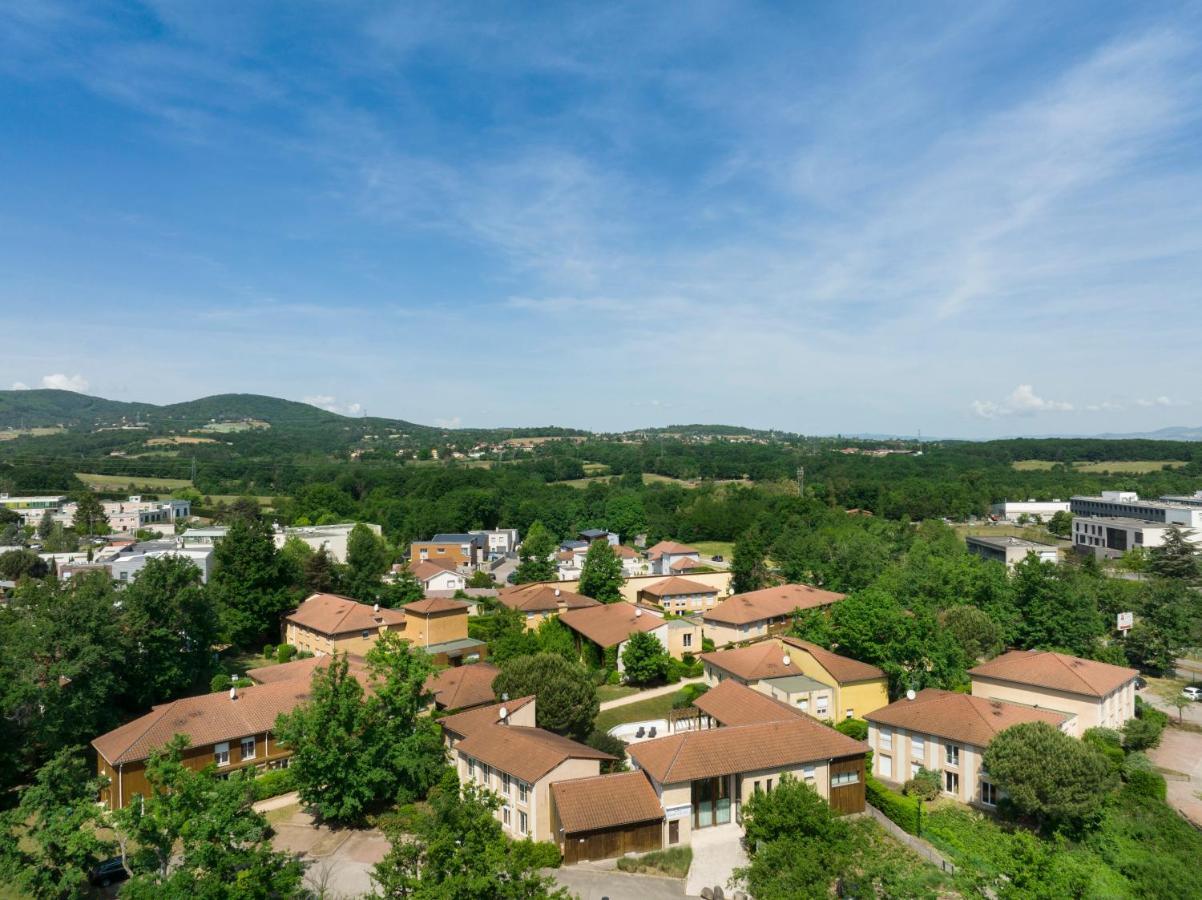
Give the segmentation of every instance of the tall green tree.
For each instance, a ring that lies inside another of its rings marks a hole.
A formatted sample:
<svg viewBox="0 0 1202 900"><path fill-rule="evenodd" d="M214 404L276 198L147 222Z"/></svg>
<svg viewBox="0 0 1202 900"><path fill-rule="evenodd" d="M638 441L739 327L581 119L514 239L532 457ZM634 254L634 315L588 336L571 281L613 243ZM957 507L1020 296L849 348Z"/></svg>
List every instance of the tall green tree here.
<svg viewBox="0 0 1202 900"><path fill-rule="evenodd" d="M37 534L44 542L52 534L55 523L52 510L48 509L44 513L37 528Z"/></svg>
<svg viewBox="0 0 1202 900"><path fill-rule="evenodd" d="M34 782L21 791L19 805L0 815L0 872L31 896L39 898L61 898L81 896L87 893L87 877L90 869L112 852L114 844L98 836L105 820L94 800L102 784L89 770L81 747L63 748L37 771Z"/></svg>
<svg viewBox="0 0 1202 900"><path fill-rule="evenodd" d="M107 533L109 524L101 502L92 491L84 491L76 494L72 498L76 504L76 508L73 518L73 527L78 534L84 537Z"/></svg>
<svg viewBox="0 0 1202 900"><path fill-rule="evenodd" d="M937 616L939 623L951 633L963 651L966 662L972 664L996 655L1004 647L1004 639L1001 627L991 619L987 613L973 606L965 605L956 605L945 610Z"/></svg>
<svg viewBox="0 0 1202 900"><path fill-rule="evenodd" d="M219 900L270 900L299 894L303 872L300 862L272 848L269 822L252 808L255 796L253 780L242 772L226 780L217 779L212 768L196 772L181 761L188 740L178 734L163 749L152 752L146 771L149 793L116 813L117 831L127 863L133 874L121 894L134 900L204 898Z"/></svg>
<svg viewBox="0 0 1202 900"><path fill-rule="evenodd" d="M498 696L505 694L514 699L531 695L536 695L536 719L538 727L583 741L590 733L599 708L596 688L588 671L581 665L552 653L539 653L534 655L518 657L505 662L493 685L494 693Z"/></svg>
<svg viewBox="0 0 1202 900"><path fill-rule="evenodd" d="M1100 811L1108 792L1116 786L1114 776L1104 755L1088 744L1074 739L1043 721L1012 726L997 735L986 750L982 762L996 785L1005 791L1011 804L1021 813L1032 816L1047 825L1064 824L1075 825L1091 818Z"/></svg>
<svg viewBox="0 0 1202 900"><path fill-rule="evenodd" d="M581 573L578 591L582 594L607 604L619 602L623 599L622 588L625 583L622 562L606 539L600 539L592 542L587 552Z"/></svg>
<svg viewBox="0 0 1202 900"><path fill-rule="evenodd" d="M360 523L353 528L348 538L347 563L344 581L344 589L348 595L364 602L379 602L384 592L382 578L389 571L390 561L388 549L384 541L365 525Z"/></svg>
<svg viewBox="0 0 1202 900"><path fill-rule="evenodd" d="M580 654L572 631L560 621L558 616L550 616L543 619L536 632L538 652L558 654L568 660L575 661L579 660Z"/></svg>
<svg viewBox="0 0 1202 900"><path fill-rule="evenodd" d="M1160 546L1151 548L1149 552L1148 570L1154 575L1161 578L1178 580L1192 584L1198 582L1202 576L1202 567L1196 547L1187 540L1187 533L1174 526L1167 529Z"/></svg>
<svg viewBox="0 0 1202 900"><path fill-rule="evenodd" d="M1015 605L1020 616L1018 640L1023 648L1063 649L1076 656L1091 656L1096 649L1099 637L1105 633L1105 625L1099 613L1095 596L1081 586L1071 572L1030 556L1015 566L1012 578Z"/></svg>
<svg viewBox="0 0 1202 900"><path fill-rule="evenodd" d="M217 604L221 628L227 640L240 647L262 646L263 640L278 633L280 614L290 609L298 598L290 589L288 568L280 558L275 546L270 524L263 520L238 517L231 523L225 536L217 545L214 552L214 568L209 588Z"/></svg>
<svg viewBox="0 0 1202 900"><path fill-rule="evenodd" d="M201 572L188 558L163 557L150 560L121 594L123 630L130 646L128 689L130 705L135 709L144 708L173 699L207 682L211 673L212 648L217 636L216 604L201 583Z"/></svg>
<svg viewBox="0 0 1202 900"><path fill-rule="evenodd" d="M515 570L515 583L519 584L554 580L557 576L557 569L554 558L554 554L557 548L557 543L554 537L540 521L535 521L530 527L519 549L519 563Z"/></svg>
<svg viewBox="0 0 1202 900"><path fill-rule="evenodd" d="M666 678L671 661L670 655L658 638L648 632L633 632L626 642L621 657L626 680L632 684L641 685L662 681Z"/></svg>
<svg viewBox="0 0 1202 900"><path fill-rule="evenodd" d="M338 585L338 574L336 562L323 545L305 559L302 565L302 583L306 594L336 592Z"/></svg>
<svg viewBox="0 0 1202 900"><path fill-rule="evenodd" d="M769 573L767 565L767 542L759 525L752 525L736 542L733 550L731 567L732 577L731 589L736 595L760 589L768 585Z"/></svg>
<svg viewBox="0 0 1202 900"><path fill-rule="evenodd" d="M387 829L393 847L375 868L374 877L382 897L423 900L528 900L569 897L567 891L556 887L553 878L539 874L548 854L530 841L511 841L504 834L494 814L501 802L496 796L473 784L460 785L453 771L448 769L441 783L431 794L428 810L412 811L404 825Z"/></svg>

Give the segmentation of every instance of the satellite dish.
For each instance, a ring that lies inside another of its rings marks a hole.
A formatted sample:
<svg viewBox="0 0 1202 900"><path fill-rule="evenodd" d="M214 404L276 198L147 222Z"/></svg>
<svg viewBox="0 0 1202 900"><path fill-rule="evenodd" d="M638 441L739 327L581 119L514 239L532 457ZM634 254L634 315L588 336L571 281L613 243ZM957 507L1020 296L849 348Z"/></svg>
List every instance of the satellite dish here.
<svg viewBox="0 0 1202 900"><path fill-rule="evenodd" d="M912 689L907 689L906 696L907 700L914 700L916 697L916 692Z"/></svg>
<svg viewBox="0 0 1202 900"><path fill-rule="evenodd" d="M635 616L637 617L641 617L642 613L642 609L636 607L635 612Z"/></svg>
<svg viewBox="0 0 1202 900"><path fill-rule="evenodd" d="M791 665L791 657L787 654L783 656L782 663L785 667Z"/></svg>
<svg viewBox="0 0 1202 900"><path fill-rule="evenodd" d="M502 721L506 719L508 715L508 711L506 707L502 706L499 710L499 716Z"/></svg>

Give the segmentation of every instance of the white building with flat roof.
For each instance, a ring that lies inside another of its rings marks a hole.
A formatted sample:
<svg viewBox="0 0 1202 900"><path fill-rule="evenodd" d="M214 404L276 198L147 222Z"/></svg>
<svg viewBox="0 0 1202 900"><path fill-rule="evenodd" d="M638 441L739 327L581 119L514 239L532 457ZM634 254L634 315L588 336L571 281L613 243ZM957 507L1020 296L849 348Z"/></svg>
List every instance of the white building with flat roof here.
<svg viewBox="0 0 1202 900"><path fill-rule="evenodd" d="M1070 502L1057 499L1049 501L1030 500L1016 501L1007 500L991 505L991 514L1006 521L1017 522L1023 515L1030 519L1046 522L1058 512L1070 512Z"/></svg>
<svg viewBox="0 0 1202 900"><path fill-rule="evenodd" d="M315 551L324 548L334 561L345 564L347 558L349 535L358 523L340 523L330 525L275 527L273 536L276 546L281 548L290 537L297 537ZM179 536L180 547L210 546L220 542L229 529L225 526L210 527L189 529ZM383 532L380 525L361 522L378 537Z"/></svg>
<svg viewBox="0 0 1202 900"><path fill-rule="evenodd" d="M1136 519L1152 523L1172 524L1190 528L1202 528L1202 505L1197 506L1159 500L1141 500L1135 491L1104 491L1098 496L1073 496L1070 501L1073 516L1113 517Z"/></svg>
<svg viewBox="0 0 1202 900"><path fill-rule="evenodd" d="M1054 545L1037 542L1013 536L966 536L965 541L969 552L986 559L1001 562L1011 568L1026 559L1028 555L1033 554L1041 561L1056 563L1059 558L1058 548Z"/></svg>
<svg viewBox="0 0 1202 900"><path fill-rule="evenodd" d="M1187 541L1197 546L1202 544L1202 533L1172 523L1154 522L1128 517L1115 517L1095 516L1091 517L1075 517L1073 521L1072 538L1074 550L1081 553L1091 553L1099 558L1116 558L1137 547L1150 548L1161 546L1168 531L1175 527L1179 528Z"/></svg>

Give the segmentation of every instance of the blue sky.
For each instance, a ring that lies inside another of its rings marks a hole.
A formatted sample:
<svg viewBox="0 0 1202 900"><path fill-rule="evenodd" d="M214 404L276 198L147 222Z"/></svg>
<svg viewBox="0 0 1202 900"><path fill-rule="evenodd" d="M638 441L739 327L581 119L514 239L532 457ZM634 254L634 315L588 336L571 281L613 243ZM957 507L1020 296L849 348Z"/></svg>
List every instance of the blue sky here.
<svg viewBox="0 0 1202 900"><path fill-rule="evenodd" d="M978 437L1023 433L1130 431L1202 421L1202 10L1197 3L455 4L176 2L67 4L51 0L6 0L0 17L0 386L68 386L111 398L171 402L229 390L273 394L345 411L460 425L556 424L609 429L688 422L724 422L816 433L876 431Z"/></svg>

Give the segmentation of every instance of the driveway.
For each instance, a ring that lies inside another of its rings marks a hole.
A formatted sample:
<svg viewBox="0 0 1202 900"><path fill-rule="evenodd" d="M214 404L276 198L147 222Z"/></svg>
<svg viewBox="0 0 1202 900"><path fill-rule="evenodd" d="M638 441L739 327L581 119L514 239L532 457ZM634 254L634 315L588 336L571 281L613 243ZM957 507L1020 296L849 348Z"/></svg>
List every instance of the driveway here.
<svg viewBox="0 0 1202 900"><path fill-rule="evenodd" d="M686 896L684 882L679 879L623 873L615 870L603 871L577 866L571 866L549 871L560 885L566 888L580 900L677 900Z"/></svg>
<svg viewBox="0 0 1202 900"><path fill-rule="evenodd" d="M1149 688L1136 693L1140 698L1169 715L1173 721L1177 721L1179 717L1179 709L1159 694L1159 689L1166 683L1156 679ZM1202 702L1190 701L1180 712L1180 716L1183 721L1202 726ZM1189 682L1183 682L1182 686Z"/></svg>
<svg viewBox="0 0 1202 900"><path fill-rule="evenodd" d="M691 843L693 858L686 884L686 893L690 896L699 896L703 888L720 886L727 895L732 893L728 884L735 868L747 866L749 861L741 843L742 833L741 825L731 824L692 830Z"/></svg>
<svg viewBox="0 0 1202 900"><path fill-rule="evenodd" d="M378 829L335 829L315 823L313 816L303 811L298 804L271 809L269 818L276 833L272 843L276 849L299 857L305 866L305 885L316 893L330 900L356 898L372 892L374 888L371 875L374 865L386 855L391 845Z"/></svg>
<svg viewBox="0 0 1202 900"><path fill-rule="evenodd" d="M1160 746L1148 751L1148 755L1155 765L1169 771L1166 776L1167 790L1167 802L1202 829L1202 800L1197 796L1202 790L1202 734L1170 728L1165 728Z"/></svg>

